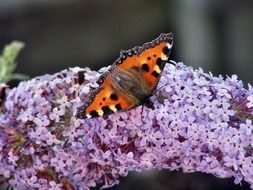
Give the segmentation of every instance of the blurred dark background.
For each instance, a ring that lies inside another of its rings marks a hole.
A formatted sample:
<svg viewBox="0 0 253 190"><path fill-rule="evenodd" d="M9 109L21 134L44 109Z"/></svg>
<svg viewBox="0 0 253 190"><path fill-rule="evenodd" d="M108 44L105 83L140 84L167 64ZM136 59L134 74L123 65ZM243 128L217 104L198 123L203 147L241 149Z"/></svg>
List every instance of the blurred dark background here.
<svg viewBox="0 0 253 190"><path fill-rule="evenodd" d="M130 0L124 1L112 0L13 0L0 0L0 49L6 44L13 40L19 40L26 43L26 47L20 55L17 72L27 74L32 77L49 73L54 73L69 67L79 66L84 67L88 66L94 69L109 65L117 58L121 49L128 49L153 39L161 33L174 32L174 45L171 58L176 61L181 61L196 68L203 67L205 71L211 71L216 75L221 74L225 75L238 74L240 79L252 84L253 78L253 0L240 1L236 0L143 0ZM240 189L246 190L250 188L246 183L241 185L233 185L233 179L219 179L209 175L197 173L193 174L182 174L181 172L157 171L139 174L135 172L123 179L119 186L111 188L122 190L126 189L189 190L212 190L227 189L231 190Z"/></svg>

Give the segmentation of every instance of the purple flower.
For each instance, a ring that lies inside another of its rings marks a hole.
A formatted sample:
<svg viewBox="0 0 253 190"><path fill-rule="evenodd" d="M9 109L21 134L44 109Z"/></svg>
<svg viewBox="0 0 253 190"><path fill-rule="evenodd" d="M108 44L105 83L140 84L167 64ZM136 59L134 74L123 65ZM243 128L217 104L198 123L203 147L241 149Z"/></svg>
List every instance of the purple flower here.
<svg viewBox="0 0 253 190"><path fill-rule="evenodd" d="M252 108L253 106L253 95L247 97L248 102L247 105L248 108Z"/></svg>
<svg viewBox="0 0 253 190"><path fill-rule="evenodd" d="M49 183L50 187L48 190L62 190L62 186L64 185L60 184L62 183L58 184L54 181L50 181Z"/></svg>
<svg viewBox="0 0 253 190"><path fill-rule="evenodd" d="M206 73L201 69L196 70L181 63L168 63L165 67L159 82L157 89L151 99L154 103L154 111L140 105L134 109L109 115L102 118L97 118L82 120L75 117L78 108L91 98L89 94L91 89L98 87L96 80L102 72L94 72L89 69L73 68L51 75L41 76L25 82L21 82L17 87L7 91L6 99L0 101L3 110L0 114L0 173L10 185L21 190L32 189L62 189L67 187L74 189L88 189L102 183L103 189L119 183L119 176L125 176L131 171L143 171L153 169L165 169L176 170L180 169L184 172L190 172L199 171L212 174L219 177L235 177L235 184L245 180L253 187L253 137L252 133L253 127L252 121L253 111L253 88L244 89L242 82L234 75L226 78L214 76L210 73Z"/></svg>
<svg viewBox="0 0 253 190"><path fill-rule="evenodd" d="M240 125L240 129L245 132L247 136L250 136L252 133L253 127L252 120L246 119L245 123L241 123Z"/></svg>
<svg viewBox="0 0 253 190"><path fill-rule="evenodd" d="M35 130L30 132L29 137L33 140L34 140L36 144L40 144L44 142L45 142L48 137L47 137L49 133L48 129L39 125L38 126Z"/></svg>

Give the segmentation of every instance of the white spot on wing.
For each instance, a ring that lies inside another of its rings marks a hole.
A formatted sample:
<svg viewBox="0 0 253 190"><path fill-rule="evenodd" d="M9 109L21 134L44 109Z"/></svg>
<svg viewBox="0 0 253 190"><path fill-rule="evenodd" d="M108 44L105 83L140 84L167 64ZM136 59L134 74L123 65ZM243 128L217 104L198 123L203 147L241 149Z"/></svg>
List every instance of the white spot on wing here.
<svg viewBox="0 0 253 190"><path fill-rule="evenodd" d="M166 55L162 53L161 58L163 61L167 61L168 59L168 57Z"/></svg>
<svg viewBox="0 0 253 190"><path fill-rule="evenodd" d="M115 105L112 105L108 107L114 112L118 111L115 107Z"/></svg>
<svg viewBox="0 0 253 190"><path fill-rule="evenodd" d="M167 42L167 46L170 50L171 49L173 44L171 43L172 44L168 43Z"/></svg>
<svg viewBox="0 0 253 190"><path fill-rule="evenodd" d="M99 116L103 116L103 113L105 113L101 110L97 110Z"/></svg>
<svg viewBox="0 0 253 190"><path fill-rule="evenodd" d="M154 70L158 73L162 72L161 71L160 68L156 65L155 64Z"/></svg>

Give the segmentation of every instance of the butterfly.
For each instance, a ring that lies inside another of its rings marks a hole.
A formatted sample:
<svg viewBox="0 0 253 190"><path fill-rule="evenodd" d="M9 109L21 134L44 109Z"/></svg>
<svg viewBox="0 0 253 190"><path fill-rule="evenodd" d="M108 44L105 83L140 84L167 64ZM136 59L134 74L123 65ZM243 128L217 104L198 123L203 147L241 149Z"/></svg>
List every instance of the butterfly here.
<svg viewBox="0 0 253 190"><path fill-rule="evenodd" d="M114 113L118 111L126 111L134 108L140 105L143 105L149 108L154 109L153 103L150 99L156 89L159 79L170 54L173 43L173 36L171 32L167 34L162 34L151 42L144 43L142 46L138 46L128 50L120 52L120 57L113 63L111 67L98 78L97 82L99 87L93 90L89 95L89 99L78 110L76 116L81 119L99 117Z"/></svg>

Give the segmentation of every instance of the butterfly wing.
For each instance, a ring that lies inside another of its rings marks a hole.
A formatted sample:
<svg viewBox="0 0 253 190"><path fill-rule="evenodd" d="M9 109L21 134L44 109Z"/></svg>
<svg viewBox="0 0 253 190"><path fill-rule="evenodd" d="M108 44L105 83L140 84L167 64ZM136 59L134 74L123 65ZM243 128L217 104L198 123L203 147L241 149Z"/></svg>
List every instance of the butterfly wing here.
<svg viewBox="0 0 253 190"><path fill-rule="evenodd" d="M106 73L100 78L104 77L103 83L101 84L99 88L94 90L91 94L90 96L90 100L85 103L81 108L79 108L77 115L78 118L90 118L102 116L110 114L118 111L125 110L134 106L135 106L134 103L121 96L120 96L113 90L111 86L112 78L111 74L107 73Z"/></svg>
<svg viewBox="0 0 253 190"><path fill-rule="evenodd" d="M140 47L136 47L130 50L123 52L122 53L121 58L119 61L119 63L114 66L113 73L117 73L122 71L123 70L129 70L129 69L134 67L138 68L139 72L142 77L141 77L149 87L151 92L154 90L159 80L160 75L169 57L173 43L173 37L172 33L168 33L170 34L162 34L157 38L151 42L146 43L142 46ZM123 57L123 62L122 60Z"/></svg>
<svg viewBox="0 0 253 190"><path fill-rule="evenodd" d="M143 71L143 78L146 82L152 91L156 88L158 82L165 65L168 61L171 50L173 43L173 37L171 33L169 34L161 34L154 42L153 40L153 44L148 43L144 45L142 52L139 56L139 60L140 66Z"/></svg>
<svg viewBox="0 0 253 190"><path fill-rule="evenodd" d="M124 71L128 71L134 68L138 71L141 79L140 83L144 83L148 87L150 92L153 92L159 80L160 75L168 59L172 45L173 41L173 37L171 33L167 34L162 34L156 39L151 42L147 43L140 47L136 47L132 49L126 51L122 51L119 58L116 60L109 70L100 77L97 82L101 86L93 92L92 91L90 100L85 103L78 111L77 116L80 118L89 118L107 115L121 110L124 111L138 106L138 104L125 96L118 94L112 86L113 80L113 76L117 76L120 72Z"/></svg>

